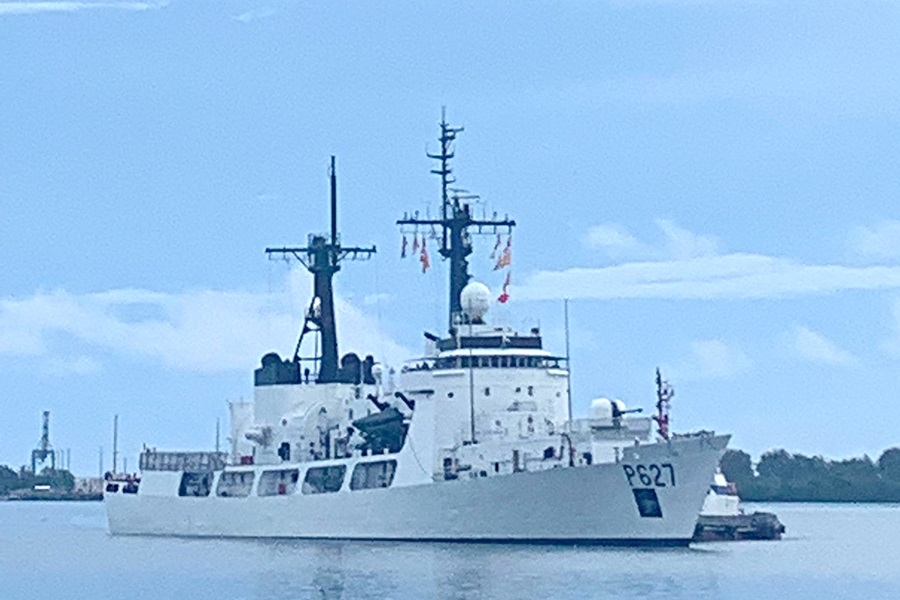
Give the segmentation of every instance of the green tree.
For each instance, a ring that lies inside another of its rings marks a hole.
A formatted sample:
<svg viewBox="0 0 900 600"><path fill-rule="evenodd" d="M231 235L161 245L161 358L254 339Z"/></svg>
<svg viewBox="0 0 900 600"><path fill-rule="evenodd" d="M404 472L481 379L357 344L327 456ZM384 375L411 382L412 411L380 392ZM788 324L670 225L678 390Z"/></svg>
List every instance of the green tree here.
<svg viewBox="0 0 900 600"><path fill-rule="evenodd" d="M900 448L895 447L885 450L879 458L877 463L879 472L882 478L891 481L900 482Z"/></svg>
<svg viewBox="0 0 900 600"><path fill-rule="evenodd" d="M795 464L793 455L782 449L765 452L761 457L757 467L757 471L760 477L769 479L778 480L788 479L795 475Z"/></svg>
<svg viewBox="0 0 900 600"><path fill-rule="evenodd" d="M727 480L736 484L740 490L740 488L752 482L755 477L752 466L750 455L743 451L730 449L725 452L720 462L720 467Z"/></svg>
<svg viewBox="0 0 900 600"><path fill-rule="evenodd" d="M13 470L7 466L3 465L0 465L0 494L6 494L17 487L19 482L18 474Z"/></svg>
<svg viewBox="0 0 900 600"><path fill-rule="evenodd" d="M29 485L43 484L50 485L54 490L69 491L73 489L75 481L74 477L69 471L60 469L54 470L48 468L44 468L39 475L33 478Z"/></svg>
<svg viewBox="0 0 900 600"><path fill-rule="evenodd" d="M74 487L75 483L75 479L72 473L67 470L57 470L50 476L50 484L54 489L67 491L71 491Z"/></svg>

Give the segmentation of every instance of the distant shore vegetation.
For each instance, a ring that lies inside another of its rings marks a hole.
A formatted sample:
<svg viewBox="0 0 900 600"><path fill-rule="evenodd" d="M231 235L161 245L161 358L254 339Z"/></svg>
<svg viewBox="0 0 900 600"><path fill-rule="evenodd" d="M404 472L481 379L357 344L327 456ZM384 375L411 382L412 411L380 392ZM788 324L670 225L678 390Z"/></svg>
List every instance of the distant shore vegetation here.
<svg viewBox="0 0 900 600"><path fill-rule="evenodd" d="M740 498L749 501L788 502L900 502L900 448L891 448L884 451L876 462L868 456L839 460L827 460L820 456L809 457L802 454L794 454L782 449L769 451L763 454L754 468L749 454L739 450L728 450L722 458L721 469L726 478L735 484Z"/></svg>
<svg viewBox="0 0 900 600"><path fill-rule="evenodd" d="M4 465L0 465L0 497L6 496L17 490L32 489L37 485L49 485L52 489L67 492L73 489L75 482L75 478L69 471L60 469L52 470L48 468L35 474L23 467L18 471Z"/></svg>

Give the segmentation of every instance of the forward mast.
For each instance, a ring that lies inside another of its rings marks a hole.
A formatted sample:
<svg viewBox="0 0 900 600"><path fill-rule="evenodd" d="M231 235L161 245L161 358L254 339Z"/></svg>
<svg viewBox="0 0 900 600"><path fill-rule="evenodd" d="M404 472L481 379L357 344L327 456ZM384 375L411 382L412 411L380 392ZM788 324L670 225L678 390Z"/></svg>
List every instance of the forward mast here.
<svg viewBox="0 0 900 600"><path fill-rule="evenodd" d="M322 354L315 353L311 359L317 368L316 383L331 383L339 381L339 361L333 288L333 277L340 270L343 259L369 259L376 251L376 247L342 247L337 224L337 186L335 157L331 156L330 169L330 236L325 234L309 234L307 247L266 248L265 253L271 257L277 255L296 258L314 277L314 291L294 353L293 361L299 365L304 360L300 356L300 348L305 335L310 332L318 333Z"/></svg>

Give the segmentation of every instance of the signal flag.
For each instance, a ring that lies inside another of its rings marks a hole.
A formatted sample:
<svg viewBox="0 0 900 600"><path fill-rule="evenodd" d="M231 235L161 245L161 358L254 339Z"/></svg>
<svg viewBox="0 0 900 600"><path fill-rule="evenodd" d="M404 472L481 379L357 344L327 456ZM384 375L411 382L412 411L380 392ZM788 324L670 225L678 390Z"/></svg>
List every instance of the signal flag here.
<svg viewBox="0 0 900 600"><path fill-rule="evenodd" d="M430 266L430 262L429 257L427 250L426 243L424 236L423 236L421 248L420 259L422 266L422 272L426 274L426 272Z"/></svg>
<svg viewBox="0 0 900 600"><path fill-rule="evenodd" d="M510 298L509 289L511 281L511 272L508 271L502 288L502 292L498 298L498 302L502 303L506 303Z"/></svg>
<svg viewBox="0 0 900 600"><path fill-rule="evenodd" d="M493 270L498 270L511 264L511 236L507 241L506 245L501 254Z"/></svg>

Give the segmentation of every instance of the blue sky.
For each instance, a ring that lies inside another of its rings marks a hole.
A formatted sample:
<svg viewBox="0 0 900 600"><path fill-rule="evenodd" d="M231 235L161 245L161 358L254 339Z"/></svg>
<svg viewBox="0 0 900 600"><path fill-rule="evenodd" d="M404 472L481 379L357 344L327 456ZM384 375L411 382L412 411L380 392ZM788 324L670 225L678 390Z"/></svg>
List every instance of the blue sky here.
<svg viewBox="0 0 900 600"><path fill-rule="evenodd" d="M735 433L734 445L758 453L772 447L833 456L878 452L899 442L900 390L900 135L900 6L895 2L636 0L541 2L110 2L0 2L0 215L0 411L0 462L23 464L39 436L40 410L52 410L51 437L57 448L72 448L75 471L95 473L99 445L109 461L112 414L121 414L121 446L133 462L142 442L169 448L209 447L227 400L251 396L252 371L263 351L291 351L310 286L305 276L263 256L265 246L304 242L307 232L327 229L327 156L337 154L343 240L379 246L379 255L369 263L347 264L338 281L343 346L397 360L421 350L421 330L441 330L447 272L439 265L423 276L414 261L399 259L400 236L392 222L406 211L436 211L439 189L424 151L434 143L442 104L453 122L465 126L454 165L461 185L481 195L484 210L514 216L512 302L491 310L495 318L516 326L540 324L551 349L563 352L562 297L571 300L574 405L583 412L595 396L614 396L649 409L653 401L653 369L662 366L676 387L675 429L713 428ZM474 273L496 291L503 281L487 259L494 241L487 237L477 248Z"/></svg>

